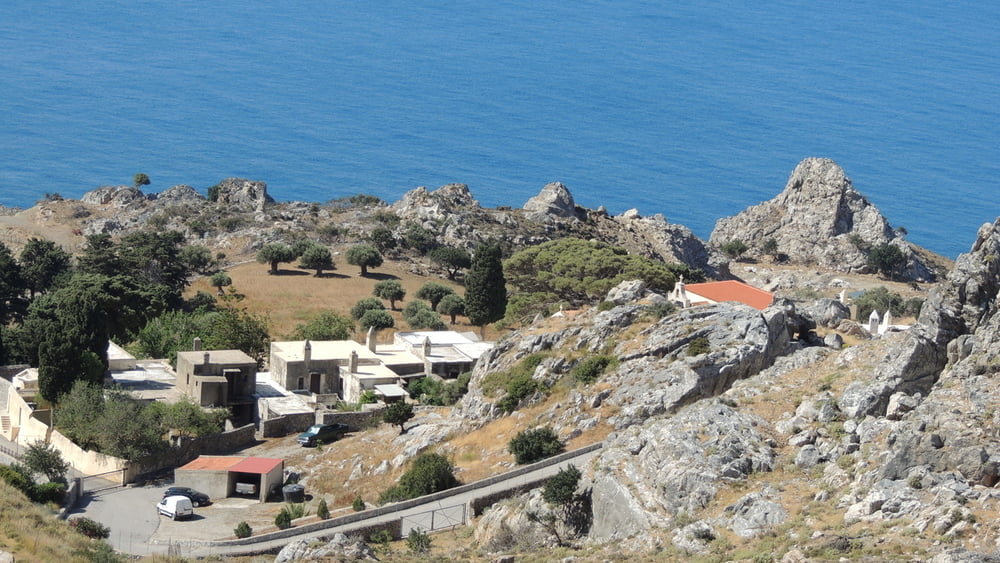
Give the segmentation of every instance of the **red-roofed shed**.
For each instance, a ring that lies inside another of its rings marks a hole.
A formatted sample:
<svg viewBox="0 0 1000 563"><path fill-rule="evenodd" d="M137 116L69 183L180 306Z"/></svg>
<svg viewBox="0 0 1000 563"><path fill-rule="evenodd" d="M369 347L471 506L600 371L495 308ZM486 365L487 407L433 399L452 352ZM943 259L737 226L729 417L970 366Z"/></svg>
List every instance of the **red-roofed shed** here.
<svg viewBox="0 0 1000 563"><path fill-rule="evenodd" d="M175 470L175 484L183 486L187 486L201 491L213 498L227 497L237 493L237 483L241 490L253 490L253 494L259 497L261 502L265 502L269 491L283 483L284 473L284 460L276 458L221 456L200 456L200 457Z"/></svg>
<svg viewBox="0 0 1000 563"><path fill-rule="evenodd" d="M738 281L728 280L724 281L693 284L688 284L684 286L685 291L689 294L690 302L695 303L702 301L713 303L732 301L740 302L760 310L767 308L773 301L773 294Z"/></svg>

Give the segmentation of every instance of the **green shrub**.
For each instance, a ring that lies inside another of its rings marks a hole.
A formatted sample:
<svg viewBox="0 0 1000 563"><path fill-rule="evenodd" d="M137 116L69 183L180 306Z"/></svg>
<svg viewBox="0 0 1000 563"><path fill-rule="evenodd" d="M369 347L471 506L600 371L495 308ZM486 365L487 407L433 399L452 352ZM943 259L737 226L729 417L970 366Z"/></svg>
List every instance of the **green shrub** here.
<svg viewBox="0 0 1000 563"><path fill-rule="evenodd" d="M31 477L26 468L18 464L0 465L0 478L13 487L28 495L33 487L33 482Z"/></svg>
<svg viewBox="0 0 1000 563"><path fill-rule="evenodd" d="M384 504L414 498L455 487L460 483L454 475L454 465L445 456L434 453L423 453L415 458L410 468L401 476L398 484L382 493L379 499L379 504Z"/></svg>
<svg viewBox="0 0 1000 563"><path fill-rule="evenodd" d="M528 464L564 452L565 447L554 430L550 427L542 427L519 432L509 443L508 450L515 456L516 464Z"/></svg>
<svg viewBox="0 0 1000 563"><path fill-rule="evenodd" d="M286 507L283 507L276 517L275 520L275 524L278 528L283 530L291 527L292 518L289 512Z"/></svg>
<svg viewBox="0 0 1000 563"><path fill-rule="evenodd" d="M696 337L688 344L687 351L688 356L696 356L702 354L708 353L710 349L709 341L707 337Z"/></svg>
<svg viewBox="0 0 1000 563"><path fill-rule="evenodd" d="M316 513L319 518L324 520L329 518L330 516L329 510L325 499L321 498L318 504Z"/></svg>
<svg viewBox="0 0 1000 563"><path fill-rule="evenodd" d="M234 530L234 535L238 538L244 538L252 536L252 529L246 521L241 521Z"/></svg>
<svg viewBox="0 0 1000 563"><path fill-rule="evenodd" d="M57 482L48 482L35 486L30 497L33 502L44 504L49 503L55 503L61 505L65 496L67 487L66 484Z"/></svg>
<svg viewBox="0 0 1000 563"><path fill-rule="evenodd" d="M394 226L400 224L400 217L393 212L389 211L377 211L373 216L374 220L385 225Z"/></svg>
<svg viewBox="0 0 1000 563"><path fill-rule="evenodd" d="M415 528L412 529L407 537L407 546L411 552L416 554L425 553L429 551L431 547L432 540L428 534L422 530Z"/></svg>
<svg viewBox="0 0 1000 563"><path fill-rule="evenodd" d="M652 304L647 309L650 315L651 315L657 319L661 319L675 312L678 308L672 302L665 300Z"/></svg>
<svg viewBox="0 0 1000 563"><path fill-rule="evenodd" d="M82 534L90 538L97 539L104 539L110 537L110 528L96 521L86 517L78 517L69 521L70 526Z"/></svg>
<svg viewBox="0 0 1000 563"><path fill-rule="evenodd" d="M611 301L601 301L598 305L598 311L600 312L609 311L615 307L615 303Z"/></svg>
<svg viewBox="0 0 1000 563"><path fill-rule="evenodd" d="M285 506L292 520L304 517L308 514L305 503L289 503Z"/></svg>
<svg viewBox="0 0 1000 563"><path fill-rule="evenodd" d="M356 496L352 503L352 509L356 512L362 511L366 509L366 505L364 501L360 496Z"/></svg>
<svg viewBox="0 0 1000 563"><path fill-rule="evenodd" d="M606 370L610 366L617 364L617 358L607 355L598 355L589 357L578 363L573 367L570 373L577 380L586 384L592 383L598 379Z"/></svg>
<svg viewBox="0 0 1000 563"><path fill-rule="evenodd" d="M384 550L393 539L391 532L386 529L380 529L369 535L370 542L380 545Z"/></svg>
<svg viewBox="0 0 1000 563"><path fill-rule="evenodd" d="M572 464L561 470L554 476L546 480L543 490L542 496L545 501L555 506L565 506L572 502L576 496L575 492L581 477L581 472Z"/></svg>

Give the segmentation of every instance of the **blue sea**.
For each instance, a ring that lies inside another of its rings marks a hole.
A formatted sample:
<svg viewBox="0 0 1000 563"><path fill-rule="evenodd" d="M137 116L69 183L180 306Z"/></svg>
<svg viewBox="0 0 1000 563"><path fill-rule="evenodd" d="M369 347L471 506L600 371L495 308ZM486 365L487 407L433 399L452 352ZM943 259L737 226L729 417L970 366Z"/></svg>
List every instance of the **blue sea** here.
<svg viewBox="0 0 1000 563"><path fill-rule="evenodd" d="M566 183L579 204L618 213L635 207L644 215L659 213L707 238L717 220L777 195L798 161L811 155L833 158L894 226L905 226L911 241L952 257L968 249L979 225L1000 216L1000 2L897 0L851 3L824 1L720 2L491 0L403 2L134 0L112 1L9 0L0 4L0 204L29 207L47 192L75 198L98 186L128 184L138 171L151 176L150 193L183 183L202 190L231 175L265 181L277 200L323 201L364 192L393 202L415 187L465 182L483 206L521 205L552 180Z"/></svg>

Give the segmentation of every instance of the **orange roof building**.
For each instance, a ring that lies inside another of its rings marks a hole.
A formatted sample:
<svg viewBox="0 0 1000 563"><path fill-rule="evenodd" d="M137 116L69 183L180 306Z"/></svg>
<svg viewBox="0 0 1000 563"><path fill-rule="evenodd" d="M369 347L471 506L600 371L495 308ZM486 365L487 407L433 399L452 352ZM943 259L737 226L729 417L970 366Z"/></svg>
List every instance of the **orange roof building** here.
<svg viewBox="0 0 1000 563"><path fill-rule="evenodd" d="M773 294L738 281L729 280L725 281L691 284L684 284L683 281L678 282L674 292L674 298L686 306L690 305L709 304L724 302L740 302L760 310L764 309L771 305L774 298Z"/></svg>
<svg viewBox="0 0 1000 563"><path fill-rule="evenodd" d="M284 483L284 460L279 458L244 457L238 456L208 456L204 455L174 470L175 485L191 487L207 494L213 499L229 497L244 490L253 492L260 502L266 502L269 492Z"/></svg>

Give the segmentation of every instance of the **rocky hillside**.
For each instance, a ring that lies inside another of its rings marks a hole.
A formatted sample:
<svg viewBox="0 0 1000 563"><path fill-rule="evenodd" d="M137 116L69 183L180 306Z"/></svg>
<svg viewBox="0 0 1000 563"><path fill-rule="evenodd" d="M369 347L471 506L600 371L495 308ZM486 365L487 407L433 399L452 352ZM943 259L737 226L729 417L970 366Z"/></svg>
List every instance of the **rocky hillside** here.
<svg viewBox="0 0 1000 563"><path fill-rule="evenodd" d="M841 348L838 340L809 334L818 326L844 326L844 311L831 300L778 303L763 312L732 303L688 309L657 317L662 298L634 282L621 285L607 297L614 307L588 310L556 327L549 319L511 334L475 369L470 390L439 433L425 428L420 447L432 446L427 437L436 436L445 452L460 420L465 433L527 409L548 409L534 418L568 440L601 423L614 427L597 456L584 467L577 491L587 504L588 524L565 522L557 529L545 518L566 516L546 503L538 490L500 504L480 518L473 538L485 552L530 553L564 544L566 552L583 560L601 560L620 552L666 559L783 561L872 560L993 561L1000 545L1000 525L995 523L1000 500L1000 391L994 379L1000 371L1000 326L997 297L1000 286L1000 222L982 227L970 253L961 256L945 281L932 291L914 327ZM496 386L496 374L512 373L531 357L533 392L521 396L510 415L501 407L511 390ZM573 381L574 367L598 354L615 358L595 383ZM568 384L574 390L554 404L548 396Z"/></svg>
<svg viewBox="0 0 1000 563"><path fill-rule="evenodd" d="M732 217L720 219L710 237L711 244L719 246L731 241L741 241L758 253L763 253L768 240L776 242L778 251L795 263L820 265L848 272L868 271L868 252L870 248L887 244L895 245L903 254L905 261L901 276L907 279L933 282L935 274L931 266L925 262L916 248L898 236L876 207L854 188L842 169L832 159L806 158L792 172L784 190L773 199L751 207Z"/></svg>
<svg viewBox="0 0 1000 563"><path fill-rule="evenodd" d="M81 200L48 200L27 211L3 208L0 214L0 240L16 249L31 236L54 238L72 252L80 249L85 234L116 233L143 227L178 230L186 234L190 243L202 244L235 260L250 258L264 243L304 236L335 247L366 241L377 231L390 230L394 244L387 251L390 259L412 261L415 273L434 273L416 251L425 238L439 244L471 249L488 239L499 240L511 251L565 237L600 240L644 256L701 269L712 279L731 279L730 259L719 249L730 241L743 241L752 256L780 255L787 265L817 265L847 272L868 272L868 252L880 245L895 245L905 257L900 279L934 282L944 260L904 241L870 202L854 189L841 168L828 159L808 158L795 168L784 191L775 198L719 221L707 243L683 226L669 222L660 214L645 218L635 209L611 216L604 208L588 209L576 204L568 188L559 182L548 184L520 207L482 208L465 184L448 184L437 189L415 188L391 205L366 195L322 203L274 202L264 182L229 177L210 189L211 201L188 185L179 185L151 195L129 186L105 186L86 193ZM769 253L765 250L771 240L778 248Z"/></svg>

